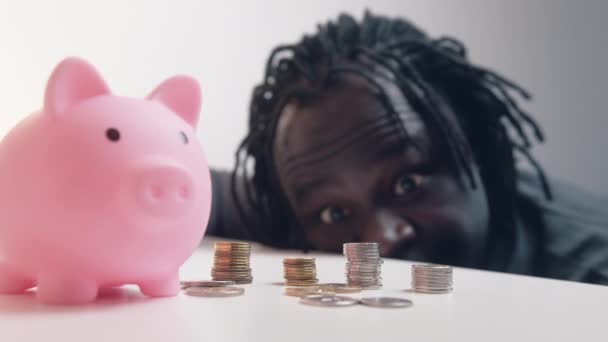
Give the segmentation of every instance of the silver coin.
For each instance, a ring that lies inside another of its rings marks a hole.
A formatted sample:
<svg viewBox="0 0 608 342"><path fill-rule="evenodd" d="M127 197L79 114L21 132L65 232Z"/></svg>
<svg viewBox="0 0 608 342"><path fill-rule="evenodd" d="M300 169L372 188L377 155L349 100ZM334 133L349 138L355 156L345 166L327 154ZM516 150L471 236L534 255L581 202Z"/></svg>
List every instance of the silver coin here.
<svg viewBox="0 0 608 342"><path fill-rule="evenodd" d="M365 286L370 285L380 284L381 279L367 279L351 278L347 278L348 285L349 284L360 284Z"/></svg>
<svg viewBox="0 0 608 342"><path fill-rule="evenodd" d="M370 280L362 279L354 279L348 278L347 281L348 279L347 283L350 285L358 284L362 286L371 286L376 285L381 283L381 279L374 279Z"/></svg>
<svg viewBox="0 0 608 342"><path fill-rule="evenodd" d="M373 270L380 270L381 268L381 264L378 264L374 262L361 262L363 263L354 264L350 263L346 263L345 268L348 269L359 269L366 270L364 269Z"/></svg>
<svg viewBox="0 0 608 342"><path fill-rule="evenodd" d="M348 256L349 255L379 255L379 250L377 249L345 249L343 252L343 254Z"/></svg>
<svg viewBox="0 0 608 342"><path fill-rule="evenodd" d="M356 280L348 279L347 283L350 285L355 286L367 287L370 286L377 286L381 284L381 281L377 280L368 281Z"/></svg>
<svg viewBox="0 0 608 342"><path fill-rule="evenodd" d="M450 276L454 273L452 271L436 270L418 270L414 269L413 272L413 274L428 275L439 275Z"/></svg>
<svg viewBox="0 0 608 342"><path fill-rule="evenodd" d="M360 249L378 249L380 244L376 243L347 243L343 244L343 250Z"/></svg>
<svg viewBox="0 0 608 342"><path fill-rule="evenodd" d="M374 275L363 275L351 273L347 273L346 278L355 281L375 281L382 278L381 277L380 274Z"/></svg>
<svg viewBox="0 0 608 342"><path fill-rule="evenodd" d="M358 304L359 300L350 297L342 296L327 294L314 294L305 296L300 298L300 303L308 305L330 307L339 307L350 306Z"/></svg>
<svg viewBox="0 0 608 342"><path fill-rule="evenodd" d="M350 284L358 284L362 286L373 286L381 283L381 279L367 279L351 278L347 278L347 282Z"/></svg>
<svg viewBox="0 0 608 342"><path fill-rule="evenodd" d="M346 259L350 262L364 262L368 261L371 262L376 261L380 262L381 258L378 254L356 254L352 255L346 254Z"/></svg>
<svg viewBox="0 0 608 342"><path fill-rule="evenodd" d="M370 256L379 255L379 249L344 249L343 254L347 256L351 255L353 256L362 255L366 255Z"/></svg>
<svg viewBox="0 0 608 342"><path fill-rule="evenodd" d="M453 285L453 282L451 281L424 280L420 280L419 279L412 281L413 286L414 285L427 285L444 286Z"/></svg>
<svg viewBox="0 0 608 342"><path fill-rule="evenodd" d="M412 288L416 289L420 288L421 289L431 289L431 290L435 289L439 290L448 289L450 289L454 287L450 284L412 284Z"/></svg>
<svg viewBox="0 0 608 342"><path fill-rule="evenodd" d="M453 292L453 288L441 290L433 290L418 288L413 288L414 292L428 294L448 294L452 292Z"/></svg>
<svg viewBox="0 0 608 342"><path fill-rule="evenodd" d="M381 274L381 270L367 271L351 269L347 269L347 273L352 275L365 276L375 277L380 275Z"/></svg>
<svg viewBox="0 0 608 342"><path fill-rule="evenodd" d="M348 263L355 264L363 264L361 263L370 264L381 264L382 260L378 255L372 256L366 257L368 256L362 256L358 255L360 256L347 256L346 258L348 262Z"/></svg>
<svg viewBox="0 0 608 342"><path fill-rule="evenodd" d="M360 302L365 305L374 307L389 308L404 308L411 307L414 303L410 300L401 298L387 297L371 297L367 298L362 298Z"/></svg>
<svg viewBox="0 0 608 342"><path fill-rule="evenodd" d="M431 273L424 273L414 272L413 275L413 277L417 277L424 278L422 277L438 278L451 279L453 278L452 274Z"/></svg>
<svg viewBox="0 0 608 342"><path fill-rule="evenodd" d="M414 268L412 269L413 273L424 274L452 274L453 272L452 270L436 269L426 269Z"/></svg>
<svg viewBox="0 0 608 342"><path fill-rule="evenodd" d="M230 297L242 295L244 292L244 288L237 287L231 286L225 287L191 287L186 289L185 292L187 295L201 297Z"/></svg>
<svg viewBox="0 0 608 342"><path fill-rule="evenodd" d="M347 247L343 248L343 252L347 253L352 252L375 252L379 251L379 247L377 246L357 246L353 247Z"/></svg>
<svg viewBox="0 0 608 342"><path fill-rule="evenodd" d="M361 292L362 288L358 287L350 286L348 284L340 283L324 283L322 284L318 284L318 288L322 289L328 292L341 293L352 293Z"/></svg>
<svg viewBox="0 0 608 342"><path fill-rule="evenodd" d="M364 274L352 272L348 273L347 274L347 278L353 279L355 280L359 279L364 280L374 280L380 278L380 273L370 274Z"/></svg>
<svg viewBox="0 0 608 342"><path fill-rule="evenodd" d="M381 266L383 262L382 259L378 258L347 258L347 265L351 265L355 266L360 265L370 265Z"/></svg>
<svg viewBox="0 0 608 342"><path fill-rule="evenodd" d="M380 257L379 252L367 252L359 251L361 252L356 252L352 251L354 252L347 252L343 254L348 258L352 258L350 257L357 258L363 258L376 259Z"/></svg>
<svg viewBox="0 0 608 342"><path fill-rule="evenodd" d="M442 287L444 288L436 287L431 287L417 286L419 287L413 287L413 288L416 292L417 290L430 291L436 291L441 292L448 291L452 291L453 288L451 287Z"/></svg>
<svg viewBox="0 0 608 342"><path fill-rule="evenodd" d="M453 278L451 274L444 274L446 275L438 274L430 274L432 273L427 274L415 273L413 274L414 278L430 278L447 279L451 279Z"/></svg>
<svg viewBox="0 0 608 342"><path fill-rule="evenodd" d="M371 254L371 255L375 254L379 254L379 249L375 248L374 249L366 248L352 248L348 249L344 249L343 252L343 253L347 255L350 254L354 255L361 254Z"/></svg>
<svg viewBox="0 0 608 342"><path fill-rule="evenodd" d="M452 284L454 283L450 280L438 280L420 279L416 279L411 283L414 284Z"/></svg>
<svg viewBox="0 0 608 342"><path fill-rule="evenodd" d="M438 267L432 268L428 267L426 268L414 265L412 267L413 272L426 273L451 273L454 271L450 268L442 267Z"/></svg>
<svg viewBox="0 0 608 342"><path fill-rule="evenodd" d="M452 281L446 280L443 281L439 280L425 280L417 279L413 281L412 280L412 284L427 284L446 285L452 285L453 283Z"/></svg>
<svg viewBox="0 0 608 342"><path fill-rule="evenodd" d="M437 287L419 286L413 286L411 287L415 290L435 291L450 291L454 288L450 287Z"/></svg>
<svg viewBox="0 0 608 342"><path fill-rule="evenodd" d="M411 266L414 269L419 269L426 270L430 269L435 270L452 270L452 266L433 264L415 264Z"/></svg>
<svg viewBox="0 0 608 342"><path fill-rule="evenodd" d="M349 269L351 269L358 270L356 269L365 270L377 270L381 269L381 264L368 263L364 263L358 264L347 263L345 267Z"/></svg>

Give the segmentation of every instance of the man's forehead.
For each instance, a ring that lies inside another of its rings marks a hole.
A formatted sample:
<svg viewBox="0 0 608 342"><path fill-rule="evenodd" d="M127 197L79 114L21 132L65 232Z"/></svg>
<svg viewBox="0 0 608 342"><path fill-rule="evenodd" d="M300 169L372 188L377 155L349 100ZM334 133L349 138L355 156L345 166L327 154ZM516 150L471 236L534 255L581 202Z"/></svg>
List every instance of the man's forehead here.
<svg viewBox="0 0 608 342"><path fill-rule="evenodd" d="M329 93L322 97L317 101L306 106L300 105L297 101L288 103L282 111L277 127L275 145L275 152L284 157L294 156L329 147L341 141L356 138L364 138L378 130L394 130L396 125L403 124L406 132L411 136L420 139L426 134L423 123L418 113L413 110L403 95L396 89L392 89L389 93L392 108L388 108L372 93L370 88L359 85L352 86ZM396 116L387 112L391 109L395 111Z"/></svg>

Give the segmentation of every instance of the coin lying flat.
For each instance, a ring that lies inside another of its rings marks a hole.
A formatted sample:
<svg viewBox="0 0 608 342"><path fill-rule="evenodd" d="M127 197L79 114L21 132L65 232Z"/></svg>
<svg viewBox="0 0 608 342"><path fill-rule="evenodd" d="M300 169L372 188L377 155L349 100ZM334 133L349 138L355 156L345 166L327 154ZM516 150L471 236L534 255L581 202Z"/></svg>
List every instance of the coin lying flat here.
<svg viewBox="0 0 608 342"><path fill-rule="evenodd" d="M414 303L410 300L401 298L387 297L371 297L367 298L360 299L361 304L374 307L389 308L404 308L411 307Z"/></svg>
<svg viewBox="0 0 608 342"><path fill-rule="evenodd" d="M338 294L343 293L357 293L362 291L362 287L356 287L341 283L322 283L324 284L320 284L317 286L327 292L333 292Z"/></svg>
<svg viewBox="0 0 608 342"><path fill-rule="evenodd" d="M244 288L237 287L231 286L225 287L190 287L184 290L187 295L201 297L230 297L242 295L244 292Z"/></svg>
<svg viewBox="0 0 608 342"><path fill-rule="evenodd" d="M180 285L183 289L191 287L214 287L229 286L237 284L233 281L224 281L206 280L203 280L199 281L180 281Z"/></svg>
<svg viewBox="0 0 608 342"><path fill-rule="evenodd" d="M319 294L326 294L326 292L322 289L316 286L306 286L304 287L286 287L284 291L284 294L288 296L297 297L303 297L308 295Z"/></svg>
<svg viewBox="0 0 608 342"><path fill-rule="evenodd" d="M353 298L342 296L327 294L314 294L305 296L300 299L300 303L308 305L328 307L342 307L355 305L359 303L359 300Z"/></svg>

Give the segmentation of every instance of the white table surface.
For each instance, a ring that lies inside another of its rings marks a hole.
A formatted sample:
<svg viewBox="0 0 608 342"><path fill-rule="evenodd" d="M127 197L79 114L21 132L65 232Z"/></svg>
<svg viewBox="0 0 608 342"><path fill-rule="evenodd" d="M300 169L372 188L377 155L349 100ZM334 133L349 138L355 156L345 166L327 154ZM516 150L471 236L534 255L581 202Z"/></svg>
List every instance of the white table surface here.
<svg viewBox="0 0 608 342"><path fill-rule="evenodd" d="M608 341L608 287L464 269L454 269L455 292L448 295L415 294L408 291L411 278L410 262L386 259L382 270L384 289L351 295L355 297L381 295L413 299L414 306L406 309L383 309L360 306L340 308L313 307L299 304L297 298L283 295L283 287L272 284L282 281L282 257L300 254L296 252L273 250L254 245L251 261L254 279L253 284L244 285L246 291L243 296L228 298L207 298L191 297L182 293L174 298L150 299L138 293L137 288L128 286L105 295L93 304L75 307L55 307L38 304L33 294L0 296L0 341L74 341L83 342L106 341L241 341L417 341ZM213 252L211 239L207 239L179 271L183 279L209 279ZM316 255L317 259L317 273L321 282L344 282L344 257L339 255Z"/></svg>

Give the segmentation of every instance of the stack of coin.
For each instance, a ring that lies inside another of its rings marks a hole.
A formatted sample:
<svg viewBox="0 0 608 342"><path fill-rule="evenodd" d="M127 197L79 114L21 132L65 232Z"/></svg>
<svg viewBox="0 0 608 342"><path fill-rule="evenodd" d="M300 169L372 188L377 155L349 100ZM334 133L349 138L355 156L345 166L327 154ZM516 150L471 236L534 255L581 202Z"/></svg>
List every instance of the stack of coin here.
<svg viewBox="0 0 608 342"><path fill-rule="evenodd" d="M412 287L414 291L424 293L440 294L449 293L453 291L452 267L441 265L425 265L419 264L417 265L412 265Z"/></svg>
<svg viewBox="0 0 608 342"><path fill-rule="evenodd" d="M343 246L343 251L348 260L346 264L346 275L348 286L359 287L366 289L377 289L382 286L381 279L381 266L383 262L379 255L379 243L345 243Z"/></svg>
<svg viewBox="0 0 608 342"><path fill-rule="evenodd" d="M283 262L284 268L285 285L290 286L312 286L317 284L318 280L316 276L316 271L315 258L284 258Z"/></svg>
<svg viewBox="0 0 608 342"><path fill-rule="evenodd" d="M229 281L233 281L239 284L244 284L251 283L253 278L252 277L250 265L250 260L251 248L249 243L243 242L215 242L214 245L215 252L214 259L214 265L211 273L213 280Z"/></svg>

